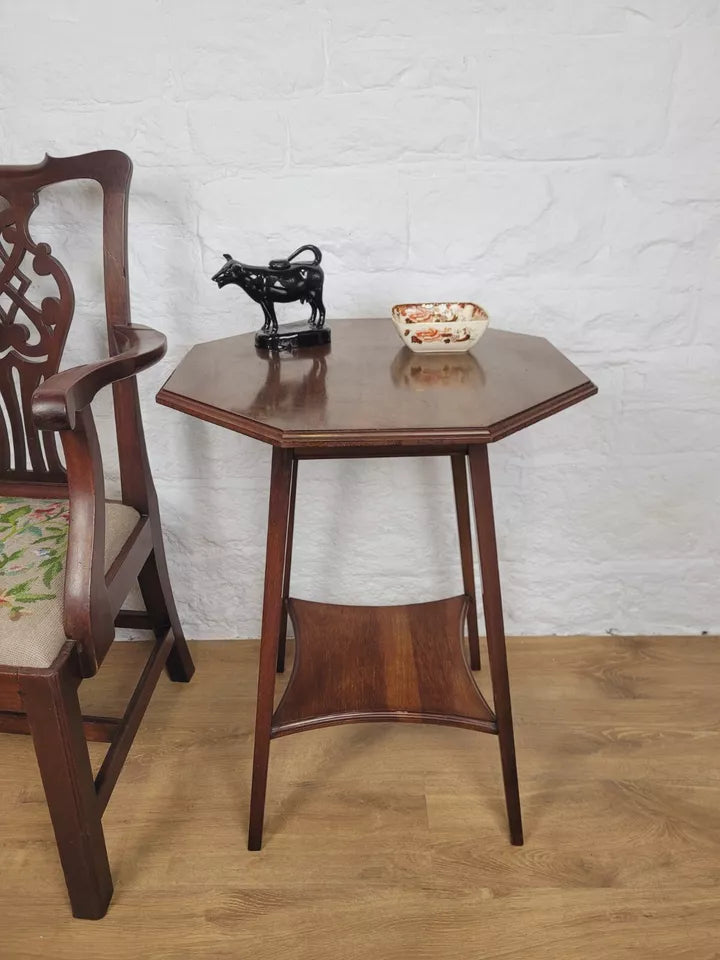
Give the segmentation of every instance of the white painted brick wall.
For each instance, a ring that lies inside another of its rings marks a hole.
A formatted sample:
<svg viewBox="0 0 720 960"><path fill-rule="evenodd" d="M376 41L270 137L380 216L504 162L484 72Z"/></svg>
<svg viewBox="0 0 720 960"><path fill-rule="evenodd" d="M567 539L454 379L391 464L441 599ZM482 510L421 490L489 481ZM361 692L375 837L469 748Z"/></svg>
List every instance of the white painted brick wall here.
<svg viewBox="0 0 720 960"><path fill-rule="evenodd" d="M144 408L178 598L190 636L257 636L259 629L269 458L268 448L154 405L153 394L192 343L256 328L258 311L234 289L219 293L209 279L227 249L240 258L263 260L313 240L325 249L329 316L386 314L392 302L424 297L476 299L488 307L495 325L548 336L599 383L599 397L499 444L492 451L508 628L519 633L720 631L720 506L720 17L717 0L279 0L261 3L131 0L122 3L26 0L0 10L0 162L35 162L47 151L59 155L106 147L124 148L136 162L131 213L131 278L135 319L168 332L168 359L141 378ZM448 464L422 461L303 465L300 484L294 593L316 599L388 602L442 595L460 588ZM78 310L68 355L73 362L102 348L99 230L95 190L61 188L37 214L35 234L51 241L77 280ZM109 409L105 398L98 413L107 436Z"/></svg>

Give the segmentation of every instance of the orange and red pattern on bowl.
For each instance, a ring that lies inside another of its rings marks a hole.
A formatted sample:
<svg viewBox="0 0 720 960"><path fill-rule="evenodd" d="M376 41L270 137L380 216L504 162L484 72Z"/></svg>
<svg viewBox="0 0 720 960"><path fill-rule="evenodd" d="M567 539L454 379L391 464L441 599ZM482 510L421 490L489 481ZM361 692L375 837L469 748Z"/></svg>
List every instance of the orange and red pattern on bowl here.
<svg viewBox="0 0 720 960"><path fill-rule="evenodd" d="M427 302L395 305L392 309L392 318L399 335L405 344L412 350L419 352L462 352L471 348L483 334L489 323L488 315L482 307L470 302Z"/></svg>

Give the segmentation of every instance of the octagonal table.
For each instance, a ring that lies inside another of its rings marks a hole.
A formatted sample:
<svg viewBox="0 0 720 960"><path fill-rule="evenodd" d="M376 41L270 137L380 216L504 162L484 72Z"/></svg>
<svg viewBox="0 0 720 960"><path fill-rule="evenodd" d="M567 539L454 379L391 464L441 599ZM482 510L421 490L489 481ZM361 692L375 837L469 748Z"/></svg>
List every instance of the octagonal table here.
<svg viewBox="0 0 720 960"><path fill-rule="evenodd" d="M194 346L157 395L158 402L273 445L248 849L261 847L270 741L275 737L338 723L387 720L454 725L498 735L511 843L520 845L523 839L487 445L597 393L595 385L544 338L490 329L470 353L421 354L400 345L389 318L332 321L332 344L282 355L256 351L252 333ZM298 462L304 459L385 457L448 456L452 465L463 594L443 600L399 606L353 606L318 603L289 597ZM493 706L482 695L470 670L480 669L480 660L467 471L469 465L475 518ZM291 677L277 708L273 710L276 669L283 671L288 613L293 623L297 645ZM465 623L468 631L469 665L462 650Z"/></svg>

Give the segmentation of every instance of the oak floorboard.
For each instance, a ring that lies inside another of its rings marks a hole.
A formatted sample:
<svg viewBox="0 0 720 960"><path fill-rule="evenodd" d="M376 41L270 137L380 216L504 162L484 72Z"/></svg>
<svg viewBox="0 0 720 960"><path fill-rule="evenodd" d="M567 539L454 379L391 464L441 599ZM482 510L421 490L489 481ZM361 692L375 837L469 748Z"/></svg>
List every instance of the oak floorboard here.
<svg viewBox="0 0 720 960"><path fill-rule="evenodd" d="M280 955L297 960L562 960L667 960L720 959L720 718L717 707L719 638L511 638L509 656L526 845L518 849L508 843L496 739L472 731L413 725L356 725L313 731L272 742L264 849L249 854L246 843L258 644L238 641L193 643L197 674L188 686L161 680L106 813L104 822L116 892L107 917L99 923L72 921L30 739L22 736L0 736L0 959L7 960L70 960L89 955L100 960L273 959ZM87 713L119 714L147 655L146 644L117 644L99 677L81 688ZM90 744L94 766L101 764L105 746ZM278 679L278 696L290 674Z"/></svg>

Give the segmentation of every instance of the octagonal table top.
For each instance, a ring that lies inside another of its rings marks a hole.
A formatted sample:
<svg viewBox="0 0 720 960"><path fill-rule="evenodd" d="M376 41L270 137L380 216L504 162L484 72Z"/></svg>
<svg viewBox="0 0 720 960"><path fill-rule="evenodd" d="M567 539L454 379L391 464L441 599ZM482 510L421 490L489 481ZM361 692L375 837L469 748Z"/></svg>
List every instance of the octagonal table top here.
<svg viewBox="0 0 720 960"><path fill-rule="evenodd" d="M404 445L444 446L495 441L597 393L595 384L546 339L490 328L471 351L464 353L426 354L412 352L400 343L390 318L331 320L332 344L286 354L271 354L255 349L253 332L193 346L156 396L159 403L280 447L358 447Z"/></svg>

